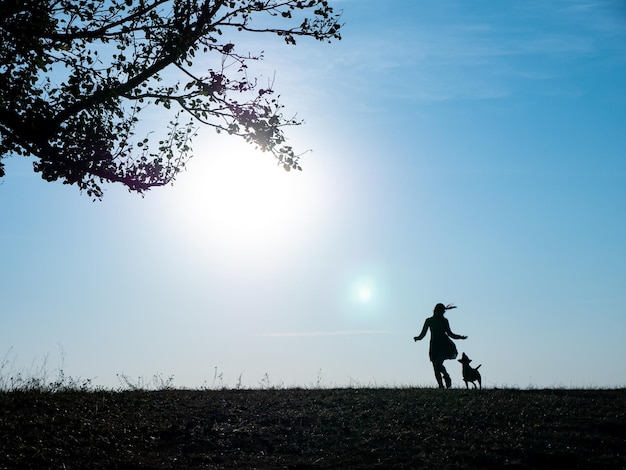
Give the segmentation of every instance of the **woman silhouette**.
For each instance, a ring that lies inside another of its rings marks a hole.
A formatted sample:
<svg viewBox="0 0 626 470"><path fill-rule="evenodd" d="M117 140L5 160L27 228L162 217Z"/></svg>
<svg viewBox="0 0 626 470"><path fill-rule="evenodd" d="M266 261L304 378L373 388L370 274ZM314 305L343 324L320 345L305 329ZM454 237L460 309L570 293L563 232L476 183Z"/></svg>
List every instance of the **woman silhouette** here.
<svg viewBox="0 0 626 470"><path fill-rule="evenodd" d="M451 384L451 379L444 366L443 362L448 359L453 359L457 357L458 352L454 343L450 338L457 339L466 339L467 336L458 335L453 333L450 329L448 319L444 317L445 311L457 307L451 304L446 305L439 303L434 307L433 316L425 320L423 328L419 336L414 337L414 342L423 339L429 328L431 332L429 355L430 359L433 365L435 375L439 388L443 388L442 376L445 381L446 388L450 388Z"/></svg>

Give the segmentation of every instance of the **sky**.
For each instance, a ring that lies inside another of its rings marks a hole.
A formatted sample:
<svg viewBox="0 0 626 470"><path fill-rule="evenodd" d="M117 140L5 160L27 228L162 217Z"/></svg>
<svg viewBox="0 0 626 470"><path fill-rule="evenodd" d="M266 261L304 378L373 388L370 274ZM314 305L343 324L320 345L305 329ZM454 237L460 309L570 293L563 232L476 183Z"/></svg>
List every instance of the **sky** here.
<svg viewBox="0 0 626 470"><path fill-rule="evenodd" d="M453 332L469 337L455 342L480 368L485 387L625 387L626 324L626 4L622 1L547 1L336 0L330 4L343 11L343 40L329 44L302 40L295 48L267 35L237 43L238 48L264 51L265 60L250 70L273 80L286 108L306 123L286 130L291 145L304 151L302 172L283 172L270 157L235 139L203 129L194 142L194 157L173 186L152 190L143 198L114 185L108 186L103 200L94 202L75 187L44 181L32 171L32 161L23 157L6 158L6 176L0 182L0 381L15 375L63 374L104 387L122 387L122 375L135 383L158 383L158 377L180 387L374 387L437 386L428 357L428 340L412 341L438 301L459 306L446 314ZM445 362L455 387L464 387L459 362ZM158 111L141 125L159 125Z"/></svg>

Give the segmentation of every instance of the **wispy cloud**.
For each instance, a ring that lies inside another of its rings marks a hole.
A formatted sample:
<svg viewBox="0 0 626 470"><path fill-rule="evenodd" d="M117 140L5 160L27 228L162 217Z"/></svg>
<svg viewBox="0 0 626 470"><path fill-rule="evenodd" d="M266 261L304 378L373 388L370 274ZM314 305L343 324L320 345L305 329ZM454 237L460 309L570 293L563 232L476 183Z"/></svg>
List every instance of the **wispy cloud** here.
<svg viewBox="0 0 626 470"><path fill-rule="evenodd" d="M326 331L304 332L279 332L260 334L261 337L316 337L339 336L369 335L389 335L398 333L392 330L341 330L339 331Z"/></svg>
<svg viewBox="0 0 626 470"><path fill-rule="evenodd" d="M598 33L601 27L615 34L623 34L623 22L613 19L606 3L580 1L569 4L594 15L594 27L587 25L579 10L562 10L559 3L537 4L511 4L508 8L480 9L460 7L444 7L440 11L428 2L420 7L406 1L401 15L394 13L380 19L373 9L377 2L365 1L353 15L361 14L364 26L351 28L350 20L350 8L346 7L347 25L344 44L327 61L328 66L340 71L348 93L357 90L366 96L383 96L414 101L479 100L501 99L541 82L550 89L550 82L562 80L566 73L562 69L569 64L598 54L606 35ZM423 14L423 10L431 8L430 14ZM338 85L343 80L335 80Z"/></svg>

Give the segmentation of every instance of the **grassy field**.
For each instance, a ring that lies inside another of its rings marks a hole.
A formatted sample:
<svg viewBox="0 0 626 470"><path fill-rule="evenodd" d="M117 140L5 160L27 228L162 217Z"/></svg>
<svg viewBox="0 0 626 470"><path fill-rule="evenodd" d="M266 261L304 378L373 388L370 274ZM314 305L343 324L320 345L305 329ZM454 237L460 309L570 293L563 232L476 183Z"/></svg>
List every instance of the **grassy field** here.
<svg viewBox="0 0 626 470"><path fill-rule="evenodd" d="M481 390L410 388L386 389L382 388L322 389L109 391L103 390L19 390L0 392L0 468L105 468L109 469L260 468L387 468L485 469L490 468L525 469L626 469L626 390L580 390L558 389L536 390L498 389Z"/></svg>

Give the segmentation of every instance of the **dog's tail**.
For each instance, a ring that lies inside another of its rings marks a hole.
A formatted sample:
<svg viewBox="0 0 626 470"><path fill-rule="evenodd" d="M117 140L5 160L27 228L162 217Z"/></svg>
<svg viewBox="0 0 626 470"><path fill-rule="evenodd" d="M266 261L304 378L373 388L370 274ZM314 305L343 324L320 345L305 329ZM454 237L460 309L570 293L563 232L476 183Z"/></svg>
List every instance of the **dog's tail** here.
<svg viewBox="0 0 626 470"><path fill-rule="evenodd" d="M481 365L479 365L474 369L476 370L481 367L482 363Z"/></svg>

